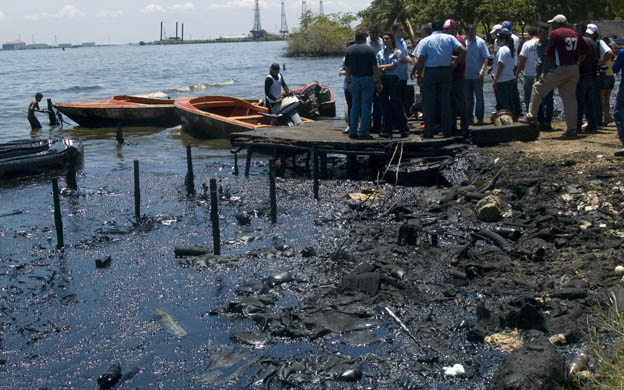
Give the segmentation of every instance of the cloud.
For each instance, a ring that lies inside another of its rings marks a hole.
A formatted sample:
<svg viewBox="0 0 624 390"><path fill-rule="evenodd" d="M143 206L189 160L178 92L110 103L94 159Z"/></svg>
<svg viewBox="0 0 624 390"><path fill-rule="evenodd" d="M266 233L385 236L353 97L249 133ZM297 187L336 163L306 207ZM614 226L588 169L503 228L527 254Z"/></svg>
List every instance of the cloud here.
<svg viewBox="0 0 624 390"><path fill-rule="evenodd" d="M168 7L169 10L176 11L184 11L191 10L195 9L195 5L193 3L187 2L183 4L176 4Z"/></svg>
<svg viewBox="0 0 624 390"><path fill-rule="evenodd" d="M165 13L167 12L165 8L164 9L161 5L153 4L149 4L149 5L145 7L142 11L142 12L147 13Z"/></svg>
<svg viewBox="0 0 624 390"><path fill-rule="evenodd" d="M86 16L86 14L82 12L74 6L68 4L63 7L60 12L51 16L61 19L68 18L72 18Z"/></svg>
<svg viewBox="0 0 624 390"><path fill-rule="evenodd" d="M58 13L52 14L44 13L32 15L28 15L24 16L24 19L29 20L35 21L46 18L49 19L70 19L78 17L83 17L87 15L74 6L67 3Z"/></svg>
<svg viewBox="0 0 624 390"><path fill-rule="evenodd" d="M186 2L182 4L175 4L170 6L164 7L158 4L150 4L143 9L142 12L147 13L166 13L170 11L174 12L183 11L188 11L196 9L196 6L190 2Z"/></svg>
<svg viewBox="0 0 624 390"><path fill-rule="evenodd" d="M124 11L110 11L102 10L104 11L99 11L96 15L96 17L101 18L116 18L122 16L124 13Z"/></svg>
<svg viewBox="0 0 624 390"><path fill-rule="evenodd" d="M253 10L255 6L255 0L234 0L230 1L226 1L221 3L213 3L208 6L208 8L213 9L240 8L249 9ZM259 5L261 9L266 7L266 3L261 0Z"/></svg>

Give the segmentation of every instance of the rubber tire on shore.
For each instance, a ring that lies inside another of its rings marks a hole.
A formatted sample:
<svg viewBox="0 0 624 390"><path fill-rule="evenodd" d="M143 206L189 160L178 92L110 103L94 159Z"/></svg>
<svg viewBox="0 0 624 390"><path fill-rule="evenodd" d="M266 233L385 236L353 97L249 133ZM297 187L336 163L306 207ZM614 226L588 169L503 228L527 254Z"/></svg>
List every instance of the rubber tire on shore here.
<svg viewBox="0 0 624 390"><path fill-rule="evenodd" d="M531 141L537 139L539 136L539 128L540 127L522 123L515 122L511 125L507 126L486 125L478 127L471 127L470 132L473 143L480 146L491 145L505 142L518 141Z"/></svg>

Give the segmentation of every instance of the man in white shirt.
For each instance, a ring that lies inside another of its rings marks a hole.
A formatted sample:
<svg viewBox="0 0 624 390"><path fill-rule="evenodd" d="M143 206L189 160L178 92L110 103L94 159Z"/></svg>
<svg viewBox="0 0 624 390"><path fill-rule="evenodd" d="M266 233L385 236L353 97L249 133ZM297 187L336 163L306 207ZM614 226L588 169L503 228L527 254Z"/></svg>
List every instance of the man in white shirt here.
<svg viewBox="0 0 624 390"><path fill-rule="evenodd" d="M615 57L613 52L609 46L601 39L599 39L598 28L596 24L588 24L585 34L595 41L599 49L599 54L598 67L604 69L605 63ZM603 104L601 94L602 82L598 81L595 86L595 90L592 94L597 101L597 102L594 106L595 112L594 114L597 120L597 123L602 124L603 114ZM608 100L604 103L608 104Z"/></svg>
<svg viewBox="0 0 624 390"><path fill-rule="evenodd" d="M537 27L530 27L527 32L531 38L523 44L522 48L518 57L518 63L515 75L516 83L520 74L524 73L523 82L523 89L524 101L527 111L529 106L532 87L536 80L537 75L536 71L537 51L537 45L539 42Z"/></svg>

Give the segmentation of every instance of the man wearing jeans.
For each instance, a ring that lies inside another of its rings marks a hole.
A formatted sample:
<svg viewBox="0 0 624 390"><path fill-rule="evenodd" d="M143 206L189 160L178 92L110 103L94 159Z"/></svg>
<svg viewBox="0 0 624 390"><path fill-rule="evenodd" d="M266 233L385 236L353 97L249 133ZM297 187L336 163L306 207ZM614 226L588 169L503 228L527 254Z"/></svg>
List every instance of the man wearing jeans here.
<svg viewBox="0 0 624 390"><path fill-rule="evenodd" d="M464 92L466 99L466 112L469 123L474 124L473 119L476 115L477 125L483 125L484 111L483 82L488 63L489 53L485 40L476 35L476 26L471 24L467 27L466 44L466 61L464 75Z"/></svg>
<svg viewBox="0 0 624 390"><path fill-rule="evenodd" d="M529 27L528 32L531 39L524 43L518 57L518 63L515 75L516 83L519 78L519 76L522 72L524 76L523 91L523 96L526 109L528 110L530 101L532 87L536 80L537 45L539 42L538 33L538 29L534 27Z"/></svg>
<svg viewBox="0 0 624 390"><path fill-rule="evenodd" d="M422 100L425 123L424 138L432 138L437 115L436 108L440 109L441 129L445 137L451 136L454 117L451 104L451 93L452 71L457 64L465 60L466 48L453 36L442 33L443 21L433 21L432 26L433 34L423 40L418 49L417 75L422 75L425 68L423 79L418 76L417 80L422 89ZM457 51L457 57L453 57L453 51Z"/></svg>
<svg viewBox="0 0 624 390"><path fill-rule="evenodd" d="M567 129L562 136L566 137L575 137L577 133L577 115L576 88L579 78L579 63L583 61L589 50L585 42L578 33L567 27L567 18L563 15L558 15L549 21L555 27L550 36L549 44L546 50L542 73L533 87L528 115L522 121L537 125L537 119L538 111L544 97L556 87L563 102ZM559 65L551 70L551 65Z"/></svg>
<svg viewBox="0 0 624 390"><path fill-rule="evenodd" d="M371 116L371 110L373 95L375 91L375 84L377 85L377 89L381 91L382 86L377 65L376 54L372 48L366 44L366 33L362 30L355 31L355 39L356 43L347 50L345 57L345 71L347 80L351 80L352 104L350 115L349 132L349 138L354 139L358 139L358 121L360 126L359 135L359 139L373 139L369 134L369 128Z"/></svg>
<svg viewBox="0 0 624 390"><path fill-rule="evenodd" d="M621 76L620 81L619 89L617 94L614 112L614 118L618 132L619 138L624 146L624 81ZM624 60L624 49L621 49L618 54L615 61L612 66L612 70L615 75L620 71L622 76L624 76ZM624 147L620 150L614 153L616 157L624 157Z"/></svg>

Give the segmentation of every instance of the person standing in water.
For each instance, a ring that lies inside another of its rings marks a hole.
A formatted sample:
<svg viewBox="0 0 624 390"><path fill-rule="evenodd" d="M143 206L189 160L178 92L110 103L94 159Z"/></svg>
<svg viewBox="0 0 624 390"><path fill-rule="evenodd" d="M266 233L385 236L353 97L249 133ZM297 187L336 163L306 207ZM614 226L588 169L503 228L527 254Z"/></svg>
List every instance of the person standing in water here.
<svg viewBox="0 0 624 390"><path fill-rule="evenodd" d="M41 110L39 106L39 102L41 101L43 97L42 93L38 92L35 96L35 99L32 100L29 105L28 110L27 118L31 126L31 130L37 130L42 128L42 127L39 121L35 116L35 112L46 112Z"/></svg>
<svg viewBox="0 0 624 390"><path fill-rule="evenodd" d="M280 72L280 67L278 63L273 63L270 67L270 71L265 80L265 84L264 88L266 105L269 109L269 113L274 114L278 113L281 102L281 93L282 87L287 94L290 93L289 89Z"/></svg>

